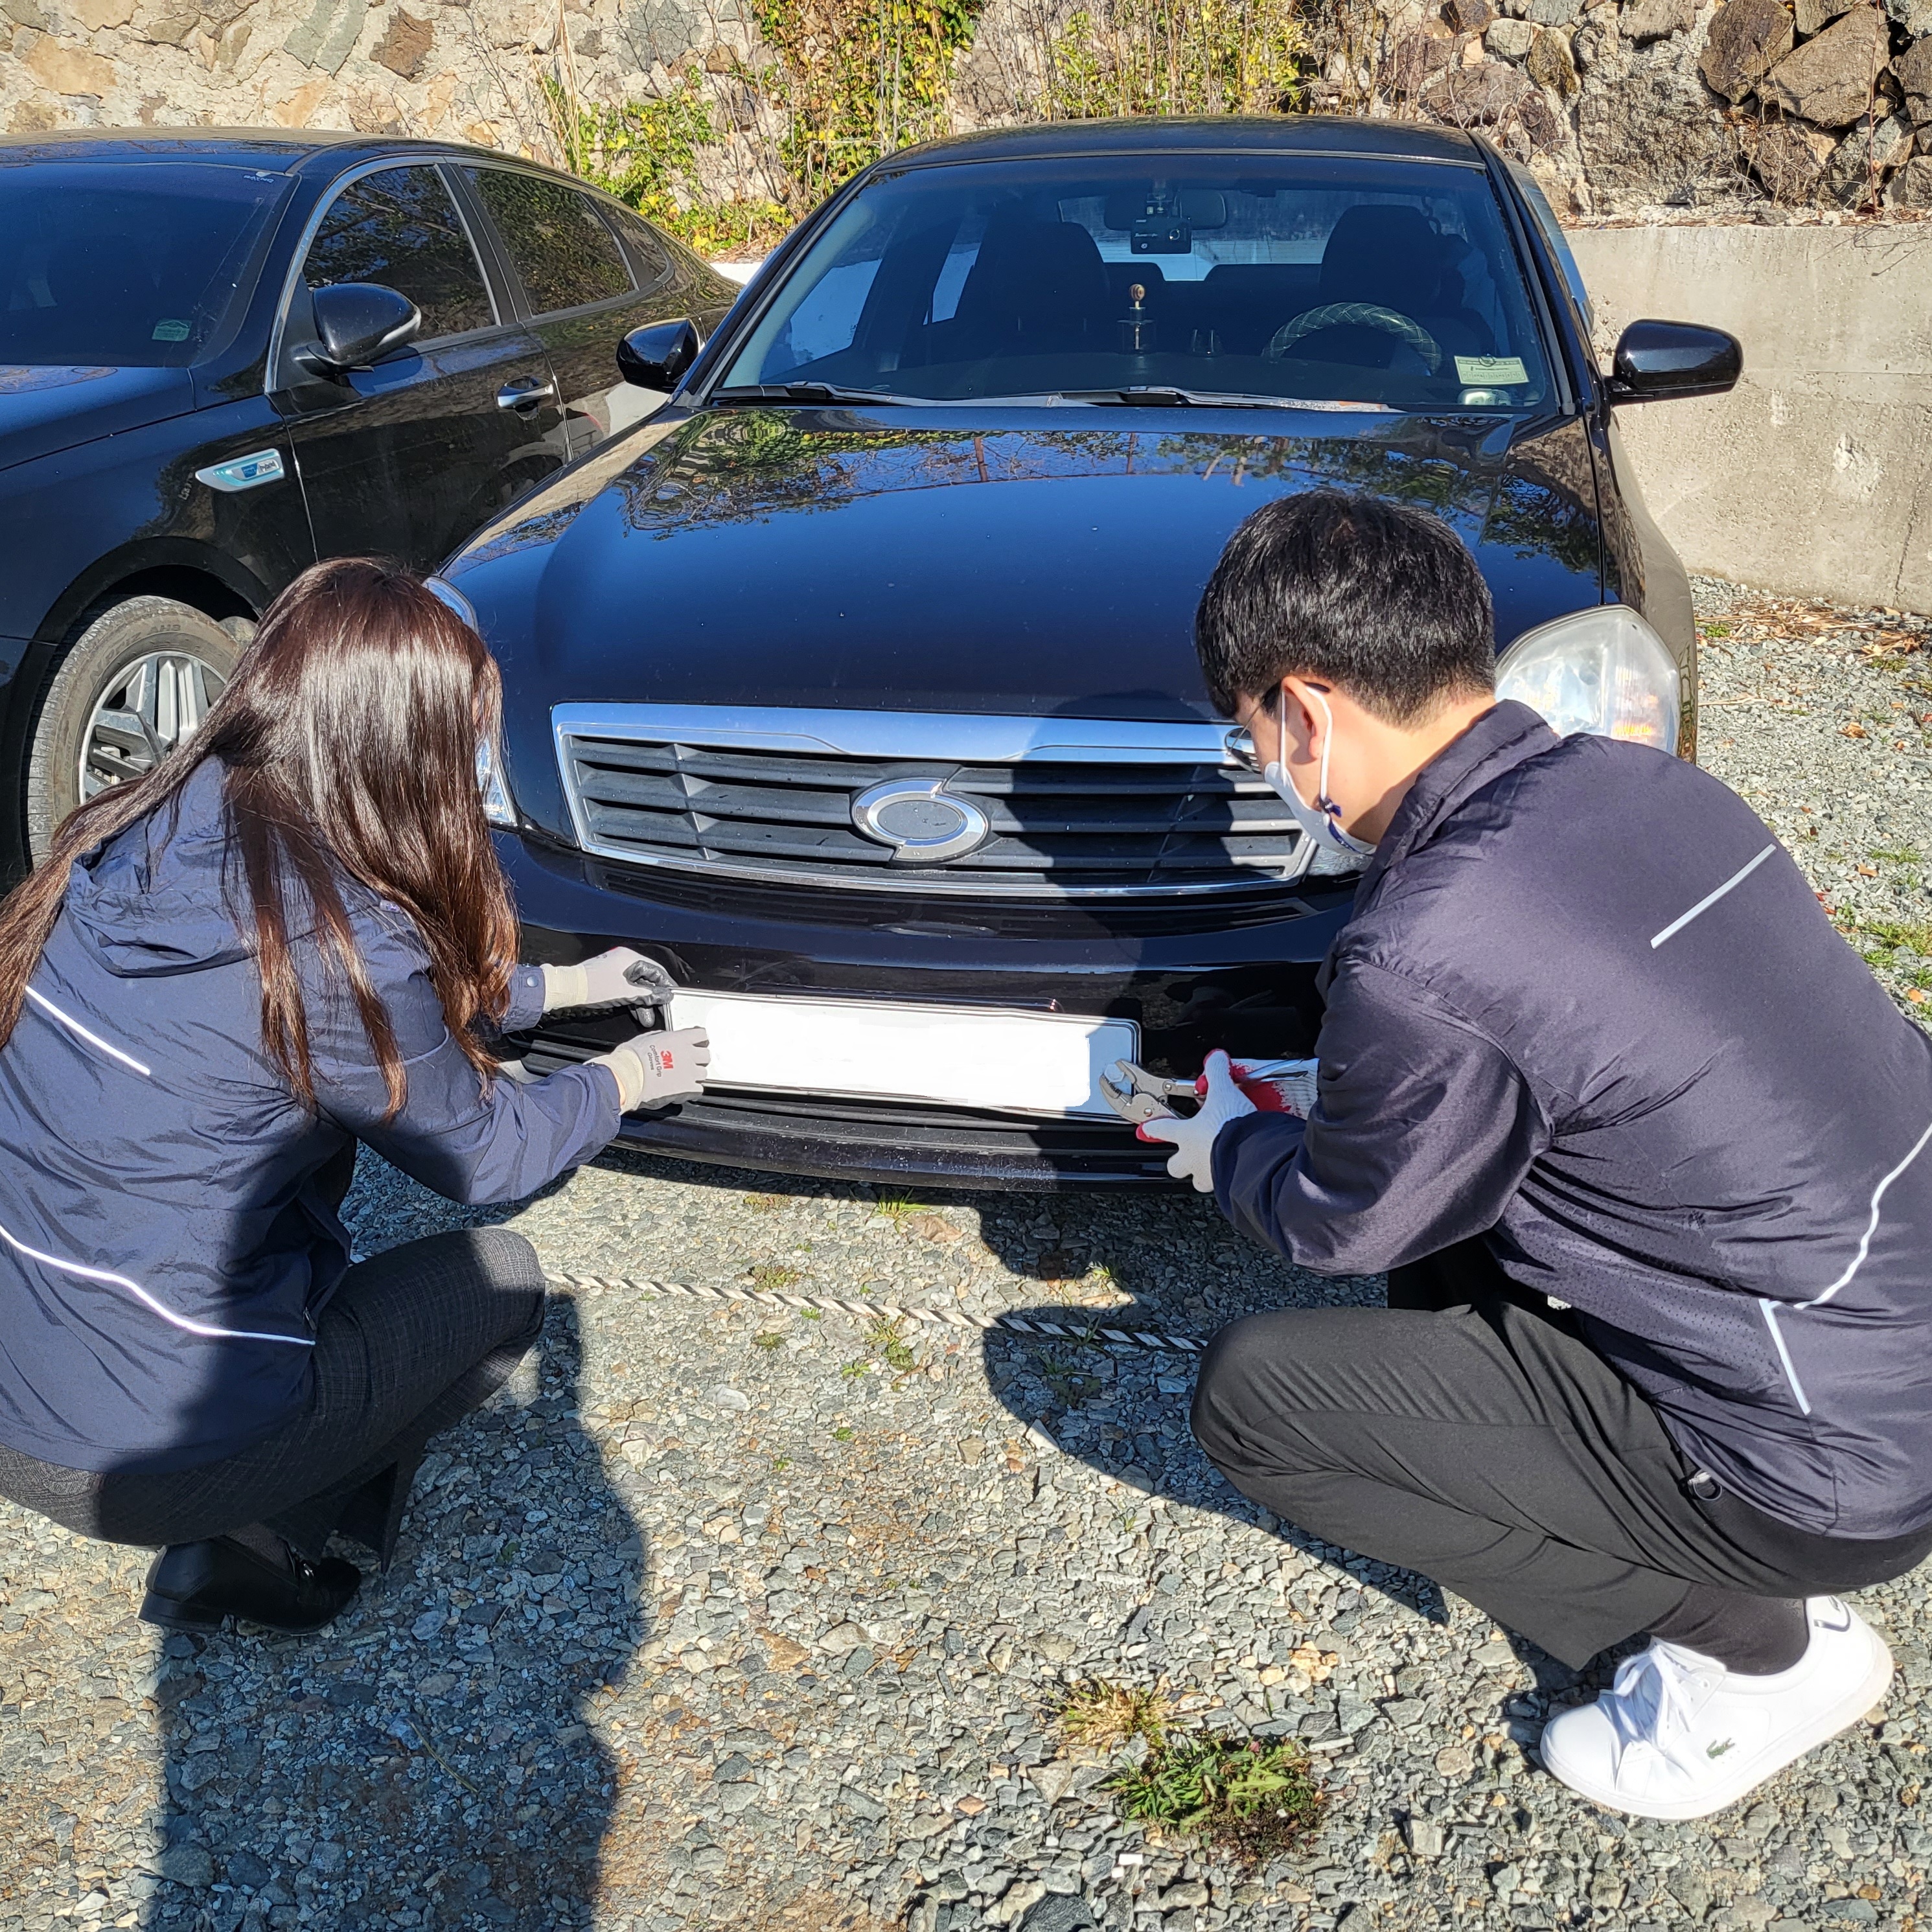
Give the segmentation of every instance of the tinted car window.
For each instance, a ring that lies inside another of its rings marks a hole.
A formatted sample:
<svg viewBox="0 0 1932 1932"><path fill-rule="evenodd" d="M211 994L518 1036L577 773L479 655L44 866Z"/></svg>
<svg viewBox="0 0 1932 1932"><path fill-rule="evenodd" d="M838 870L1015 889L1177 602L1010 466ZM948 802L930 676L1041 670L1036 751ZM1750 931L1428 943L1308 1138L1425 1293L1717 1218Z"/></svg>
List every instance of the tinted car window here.
<svg viewBox="0 0 1932 1932"><path fill-rule="evenodd" d="M1580 268L1568 239L1540 185L1528 169L1510 163L1510 172L1557 260L1587 328L1594 328L1594 310Z"/></svg>
<svg viewBox="0 0 1932 1932"><path fill-rule="evenodd" d="M140 169L40 161L0 166L0 364L181 367L190 363L228 332L254 278L256 250L289 187L284 176L248 168L147 160Z"/></svg>
<svg viewBox="0 0 1932 1932"><path fill-rule="evenodd" d="M505 170L482 168L468 171L496 224L527 292L532 312L538 314L579 307L631 292L633 281L615 238L589 198L542 178Z"/></svg>
<svg viewBox="0 0 1932 1932"><path fill-rule="evenodd" d="M876 182L842 210L798 265L724 378L726 386L810 380L952 400L1154 386L1391 409L1525 408L1549 394L1547 364L1520 265L1487 177L1480 169L1300 156L1268 159L1204 154L911 170Z"/></svg>
<svg viewBox="0 0 1932 1932"><path fill-rule="evenodd" d="M350 184L326 210L304 260L303 274L311 289L346 282L370 282L388 286L414 302L422 314L421 340L434 339L488 326L496 320L487 286L451 196L436 170L425 166L384 170Z"/></svg>
<svg viewBox="0 0 1932 1932"><path fill-rule="evenodd" d="M607 214L629 250L640 287L653 289L669 276L672 266L669 252L662 237L643 220L626 212L606 210Z"/></svg>

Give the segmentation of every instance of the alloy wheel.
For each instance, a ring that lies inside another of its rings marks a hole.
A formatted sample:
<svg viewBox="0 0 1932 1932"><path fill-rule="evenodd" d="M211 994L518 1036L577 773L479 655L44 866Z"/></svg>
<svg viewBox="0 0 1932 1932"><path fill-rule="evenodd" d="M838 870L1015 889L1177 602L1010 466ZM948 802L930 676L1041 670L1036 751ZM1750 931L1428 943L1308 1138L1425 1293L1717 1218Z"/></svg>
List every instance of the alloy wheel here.
<svg viewBox="0 0 1932 1932"><path fill-rule="evenodd" d="M221 674L199 658L181 652L164 651L146 654L126 666L94 706L83 737L79 772L80 796L83 801L117 784L143 776L198 727L226 682Z"/></svg>

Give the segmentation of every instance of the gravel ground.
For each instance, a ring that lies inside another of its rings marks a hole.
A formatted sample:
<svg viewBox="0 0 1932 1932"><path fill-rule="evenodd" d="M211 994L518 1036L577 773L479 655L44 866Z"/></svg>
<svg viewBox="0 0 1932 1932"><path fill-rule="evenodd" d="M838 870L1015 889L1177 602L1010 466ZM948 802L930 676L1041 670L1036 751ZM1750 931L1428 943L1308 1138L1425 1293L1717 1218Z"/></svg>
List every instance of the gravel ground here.
<svg viewBox="0 0 1932 1932"><path fill-rule="evenodd" d="M55 1925L236 1928L819 1928L1042 1927L1079 1894L1106 1927L1163 1932L1332 1926L1913 1927L1932 1846L1917 1807L1932 1733L1932 1614L1916 1576L1862 1598L1899 1656L1902 1681L1869 1720L1712 1824L1628 1824L1574 1801L1525 1752L1548 1709L1597 1688L1412 1577L1279 1532L1218 1482L1187 1438L1186 1358L658 1299L608 1288L558 1298L541 1358L426 1464L396 1565L319 1639L160 1638L131 1616L145 1556L82 1542L0 1504L0 1932ZM1197 1335L1250 1308L1379 1298L1378 1282L1318 1280L1245 1246L1197 1201L959 1196L921 1202L614 1156L513 1210L458 1210L366 1160L350 1207L368 1248L481 1219L518 1226L557 1270L874 1297L972 1312L1084 1306ZM1829 612L1706 584L1702 757L1791 842L1838 920L1910 1012L1932 982L1922 860L1932 838L1932 653L1895 617ZM1063 1750L1049 1717L1060 1685L1083 1674L1169 1684L1194 1723L1307 1739L1331 1793L1326 1822L1304 1852L1246 1872L1120 1825L1098 1784L1106 1766Z"/></svg>

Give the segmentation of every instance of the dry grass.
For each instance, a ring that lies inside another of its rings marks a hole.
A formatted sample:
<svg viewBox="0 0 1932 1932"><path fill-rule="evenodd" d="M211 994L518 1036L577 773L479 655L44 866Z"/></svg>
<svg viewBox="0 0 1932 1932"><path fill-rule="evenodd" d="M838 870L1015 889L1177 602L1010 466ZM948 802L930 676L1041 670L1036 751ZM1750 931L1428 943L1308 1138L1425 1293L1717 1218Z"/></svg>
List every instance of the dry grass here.
<svg viewBox="0 0 1932 1932"><path fill-rule="evenodd" d="M1100 1753L1120 1752L1139 1739L1152 1751L1162 1748L1176 1711L1164 1682L1154 1686L1122 1684L1098 1678L1082 1680L1072 1685L1054 1715L1058 1726L1070 1743Z"/></svg>

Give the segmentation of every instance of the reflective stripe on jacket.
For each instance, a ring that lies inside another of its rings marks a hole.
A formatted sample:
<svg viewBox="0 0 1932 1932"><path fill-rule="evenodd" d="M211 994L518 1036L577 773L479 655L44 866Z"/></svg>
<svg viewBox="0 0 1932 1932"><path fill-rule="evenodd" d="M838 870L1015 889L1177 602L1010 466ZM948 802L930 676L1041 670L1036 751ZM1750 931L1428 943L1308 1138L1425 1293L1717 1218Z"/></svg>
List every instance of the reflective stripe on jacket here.
<svg viewBox="0 0 1932 1932"><path fill-rule="evenodd" d="M291 942L304 982L319 1108L302 1109L262 1050L259 977L224 897L224 838L219 769L211 760L183 788L178 820L164 810L75 864L61 914L0 1061L0 1443L57 1465L88 1470L168 1471L218 1460L267 1434L306 1400L314 1319L349 1264L349 1238L315 1177L356 1140L448 1198L476 1203L524 1196L602 1148L620 1122L616 1085L607 1069L572 1067L530 1084L498 1080L488 1096L448 1030L420 938L406 916L352 885L344 890L356 937L405 1061L408 1097L396 1119L352 1002L327 986L308 937ZM529 1024L541 1010L541 974L519 968L506 1030Z"/></svg>
<svg viewBox="0 0 1932 1932"><path fill-rule="evenodd" d="M1232 1123L1214 1150L1218 1198L1232 1220L1302 1265L1328 1274L1376 1273L1480 1234L1514 1280L1573 1305L1590 1340L1658 1406L1683 1453L1760 1510L1808 1531L1853 1538L1890 1538L1932 1521L1932 1042L1900 1014L1831 923L1798 867L1756 814L1717 779L1660 752L1594 736L1558 739L1527 706L1499 704L1424 769L1378 847L1325 966L1318 1105L1307 1124L1267 1114Z"/></svg>

